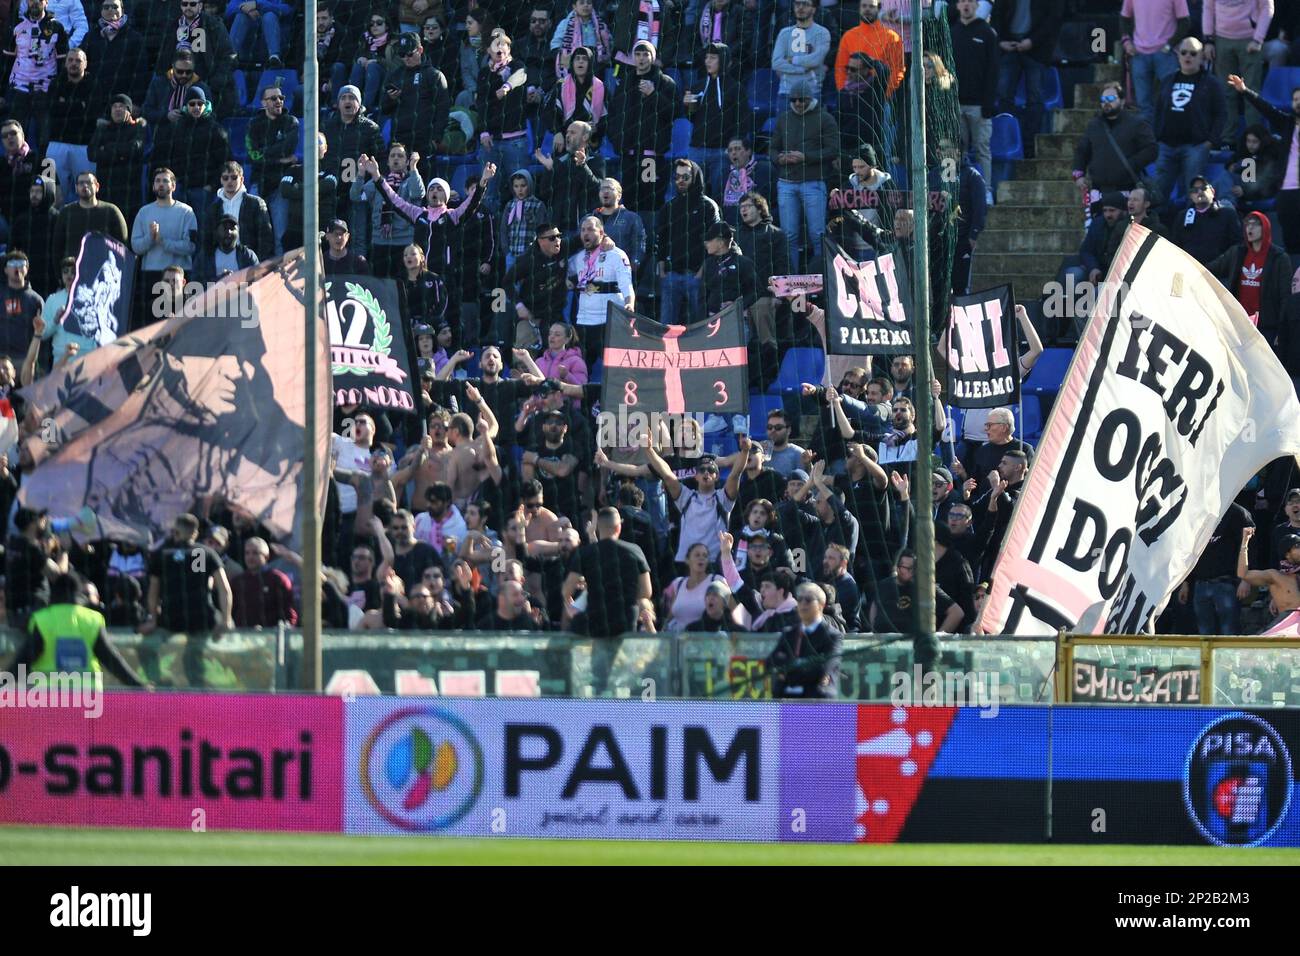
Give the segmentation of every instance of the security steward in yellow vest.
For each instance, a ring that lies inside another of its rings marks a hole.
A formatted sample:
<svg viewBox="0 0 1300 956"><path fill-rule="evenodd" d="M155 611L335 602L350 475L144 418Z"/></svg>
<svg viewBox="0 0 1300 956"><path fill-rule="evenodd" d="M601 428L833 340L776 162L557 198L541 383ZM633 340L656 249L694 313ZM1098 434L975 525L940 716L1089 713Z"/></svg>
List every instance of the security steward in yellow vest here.
<svg viewBox="0 0 1300 956"><path fill-rule="evenodd" d="M146 682L131 669L108 641L104 616L100 612L84 606L85 593L81 580L73 573L58 576L51 585L51 604L34 612L29 619L27 640L15 663L25 665L28 673L99 673L106 669L124 686L137 687L146 686Z"/></svg>

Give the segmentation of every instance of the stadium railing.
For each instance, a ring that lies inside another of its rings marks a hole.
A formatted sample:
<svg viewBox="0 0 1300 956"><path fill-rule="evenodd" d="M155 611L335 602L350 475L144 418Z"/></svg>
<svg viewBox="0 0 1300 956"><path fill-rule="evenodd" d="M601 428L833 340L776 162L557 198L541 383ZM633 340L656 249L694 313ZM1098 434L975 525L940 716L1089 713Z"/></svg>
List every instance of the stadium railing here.
<svg viewBox="0 0 1300 956"><path fill-rule="evenodd" d="M631 634L618 639L594 639L559 633L428 632L418 633L334 631L322 635L322 657L329 694L522 696L595 698L771 699L773 685L764 665L777 637L766 634ZM958 678L958 690L996 694L999 703L1085 703L1300 707L1300 639L1190 636L1127 637L1062 634L1057 638L953 638L939 641L933 671ZM294 630L242 630L214 638L116 632L110 638L129 664L159 687L258 692L292 692L301 685L302 636ZM928 689L911 640L903 635L858 635L845 638L840 664L840 691L842 699L886 702L952 703L953 680L938 700L923 698ZM11 672L19 634L0 628L0 672Z"/></svg>

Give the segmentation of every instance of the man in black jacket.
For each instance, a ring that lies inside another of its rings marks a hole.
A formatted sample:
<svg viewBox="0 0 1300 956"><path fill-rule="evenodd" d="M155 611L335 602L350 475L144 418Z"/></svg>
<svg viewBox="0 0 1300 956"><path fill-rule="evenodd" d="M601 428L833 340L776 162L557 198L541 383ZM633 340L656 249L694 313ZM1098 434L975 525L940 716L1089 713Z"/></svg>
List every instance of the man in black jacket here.
<svg viewBox="0 0 1300 956"><path fill-rule="evenodd" d="M564 322L568 298L567 279L567 259L576 250L558 226L550 222L538 224L536 241L508 270L504 281L505 287L515 301L514 309L518 323L529 323L538 330L541 342L546 340L545 330L556 322ZM492 331L494 341L507 341L509 333L504 327ZM526 341L527 337L515 333L513 341Z"/></svg>
<svg viewBox="0 0 1300 956"><path fill-rule="evenodd" d="M1015 504L1023 488L1028 468L1028 456L1021 450L1010 450L1005 453L997 467L988 477L989 490L971 505L975 520L974 532L984 554L983 566L980 570L979 580L991 580L993 567L999 554L1009 526Z"/></svg>
<svg viewBox="0 0 1300 956"><path fill-rule="evenodd" d="M381 114L394 118L390 142L400 142L429 160L421 174L426 178L433 176L432 161L435 152L434 143L446 127L450 104L448 81L442 73L423 59L423 46L417 34L407 33L398 40L398 53L402 64L389 73L385 80L385 90L381 103Z"/></svg>
<svg viewBox="0 0 1300 956"><path fill-rule="evenodd" d="M604 159L592 150L590 144L592 126L584 121L575 121L570 124L563 135L564 149L542 159L548 171L541 176L538 191L556 221L565 232L577 229L582 218L589 214L599 201L600 182L604 175Z"/></svg>
<svg viewBox="0 0 1300 956"><path fill-rule="evenodd" d="M1300 180L1290 178L1290 170L1300 167L1300 86L1291 91L1291 112L1282 110L1265 101L1254 91L1250 90L1240 76L1230 75L1227 82L1230 87L1238 92L1257 110L1281 139L1285 157L1282 165L1288 172L1277 195L1277 211L1285 247L1293 256L1300 252Z"/></svg>
<svg viewBox="0 0 1300 956"><path fill-rule="evenodd" d="M736 236L736 242L745 258L753 263L758 297L751 310L755 329L760 342L774 342L776 338L776 318L780 301L767 289L770 278L775 275L786 275L790 273L788 239L782 231L773 224L767 198L756 192L749 192L743 197L739 205L741 224Z"/></svg>
<svg viewBox="0 0 1300 956"><path fill-rule="evenodd" d="M1185 182L1206 168L1213 141L1224 121L1226 102L1223 85L1213 74L1202 69L1204 53L1202 43L1194 37L1187 37L1178 46L1179 71L1162 83L1157 99L1155 131L1158 144L1157 183L1162 199L1172 208L1172 190L1175 182Z"/></svg>
<svg viewBox="0 0 1300 956"><path fill-rule="evenodd" d="M1127 192L1142 178L1142 170L1157 158L1158 151L1153 130L1136 112L1126 110L1123 85L1118 81L1110 81L1101 88L1099 114L1090 121L1075 148L1072 177L1085 190L1095 190L1099 194L1117 190Z"/></svg>
<svg viewBox="0 0 1300 956"><path fill-rule="evenodd" d="M260 261L272 258L275 253L275 236L271 219L266 204L261 197L248 192L244 183L243 169L240 163L230 159L222 165L220 173L220 186L208 208L205 221L212 225L202 243L204 250L211 249L219 240L218 223L224 215L233 216L238 224L240 236L250 239L248 245Z"/></svg>
<svg viewBox="0 0 1300 956"><path fill-rule="evenodd" d="M284 203L287 210L287 224L282 240L281 249L294 249L304 244L303 227L303 195L315 195L318 203L318 223L327 223L335 218L339 182L337 175L324 168L324 160L328 152L326 136L322 133L318 135L318 153L321 163L316 190L307 190L304 181L304 166L300 163L287 167L279 182L277 193Z"/></svg>
<svg viewBox="0 0 1300 956"><path fill-rule="evenodd" d="M346 85L339 90L336 112L321 125L328 144L328 149L321 163L321 170L334 176L340 185L336 197L336 214L348 220L353 231L363 234L368 227L365 204L359 204L353 209L348 197L349 186L360 174L358 165L361 155L372 156L386 155L379 126L366 116L360 91L355 85Z"/></svg>
<svg viewBox="0 0 1300 956"><path fill-rule="evenodd" d="M1041 129L1043 110L1043 81L1051 62L1064 18L1064 0L1005 0L995 6L991 22L999 39L1000 57L998 83L999 111L1019 112L1015 105L1015 96L1021 75L1025 77L1026 99L1022 120L1027 157L1031 155L1035 135Z"/></svg>
<svg viewBox="0 0 1300 956"><path fill-rule="evenodd" d="M87 72L87 55L83 49L74 49L65 57L64 72L57 77L50 91L49 120L50 140L46 149L46 158L54 163L61 203L75 202L75 184L78 173L94 169L87 153L96 122L103 111L107 95L102 85Z"/></svg>
<svg viewBox="0 0 1300 956"><path fill-rule="evenodd" d="M262 93L262 111L252 118L247 129L245 139L259 196L266 202L271 219L276 253L296 247L284 243L283 238L289 227L289 201L280 193L279 186L287 171L297 163L295 156L299 134L299 121L285 110L285 95L279 87L269 86ZM246 231L250 237L256 234Z"/></svg>
<svg viewBox="0 0 1300 956"><path fill-rule="evenodd" d="M1170 227L1170 239L1202 263L1210 263L1238 241L1241 227L1236 211L1229 207L1220 206L1215 199L1214 188L1204 176L1198 174L1189 181L1189 195L1192 203L1183 214L1174 220Z"/></svg>
<svg viewBox="0 0 1300 956"><path fill-rule="evenodd" d="M662 206L668 179L665 157L671 144L672 125L678 99L675 82L655 65L655 46L648 41L639 40L633 48L634 70L625 73L611 99L608 115L607 135L621 157L621 182L624 188L624 201L628 208L644 215L647 236L656 235L654 214Z"/></svg>
<svg viewBox="0 0 1300 956"><path fill-rule="evenodd" d="M664 209L658 224L656 261L659 278L659 321L664 325L687 324L703 318L702 285L698 275L705 258L705 250L698 237L720 220L717 206L705 193L702 170L695 162L679 158L673 165L674 183L677 193Z"/></svg>
<svg viewBox="0 0 1300 956"><path fill-rule="evenodd" d="M838 696L840 663L843 633L824 618L826 602L825 592L816 584L805 582L796 589L798 621L783 629L778 644L768 659L768 669L774 676L773 696L781 698L809 698L832 699Z"/></svg>
<svg viewBox="0 0 1300 956"><path fill-rule="evenodd" d="M957 0L955 7L959 18L949 21L956 73L960 80L958 92L961 115L961 141L963 150L974 149L977 163L986 181L992 183L991 133L998 83L998 35L988 22L977 16L977 0Z"/></svg>
<svg viewBox="0 0 1300 956"><path fill-rule="evenodd" d="M1289 258L1283 250L1272 243L1272 228L1267 216L1259 212L1253 212L1245 216L1242 240L1206 266L1238 300L1248 315L1257 315L1257 327L1271 347L1277 348L1285 304L1290 294L1292 270Z"/></svg>
<svg viewBox="0 0 1300 956"><path fill-rule="evenodd" d="M104 97L120 93L128 94L135 102L143 102L149 80L152 74L151 61L146 52L144 37L137 28L134 16L124 16L124 0L103 0L99 5L100 17L97 25L93 25L81 42L95 73L96 80Z"/></svg>
<svg viewBox="0 0 1300 956"><path fill-rule="evenodd" d="M705 231L705 248L707 253L703 271L703 292L708 316L716 315L733 302L740 302L742 310L745 314L757 302L757 289L754 264L742 254L735 242L732 228L724 222L718 221Z"/></svg>
<svg viewBox="0 0 1300 956"><path fill-rule="evenodd" d="M217 241L215 248L210 248L196 256L195 280L207 283L215 282L228 274L257 264L259 259L256 253L240 241L239 219L227 213L222 213L219 217L216 229Z"/></svg>

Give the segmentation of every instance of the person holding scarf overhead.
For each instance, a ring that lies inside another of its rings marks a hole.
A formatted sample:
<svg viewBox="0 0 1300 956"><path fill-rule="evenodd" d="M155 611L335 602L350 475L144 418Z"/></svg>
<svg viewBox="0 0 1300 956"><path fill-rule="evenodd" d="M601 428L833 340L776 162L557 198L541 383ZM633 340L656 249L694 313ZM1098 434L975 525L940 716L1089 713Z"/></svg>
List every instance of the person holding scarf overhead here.
<svg viewBox="0 0 1300 956"><path fill-rule="evenodd" d="M384 198L398 213L415 226L415 243L425 248L427 269L444 277L455 276L455 270L466 266L460 261L453 262L452 244L453 232L464 223L472 221L487 185L496 174L497 167L489 162L484 168L479 180L468 188L466 198L454 209L446 204L452 192L446 180L437 177L431 180L425 194L425 205L421 206L400 197L382 176L376 159L363 154L358 164L359 174L375 181ZM455 341L462 341L459 327L461 282L447 281L447 314L453 328ZM419 159L414 156L411 165L417 165Z"/></svg>
<svg viewBox="0 0 1300 956"><path fill-rule="evenodd" d="M557 79L563 80L568 74L572 57L579 47L586 47L595 53L596 60L593 73L600 74L611 65L613 44L610 31L595 13L592 0L573 0L572 10L557 26L551 42L551 48L556 54L555 66Z"/></svg>
<svg viewBox="0 0 1300 956"><path fill-rule="evenodd" d="M568 74L553 90L543 113L546 132L564 134L573 121L584 121L592 127L591 146L593 151L599 148L604 134L606 112L606 89L602 80L594 75L594 54L590 48L583 46L573 51Z"/></svg>
<svg viewBox="0 0 1300 956"><path fill-rule="evenodd" d="M612 15L614 58L621 76L635 66L631 50L638 40L647 40L660 53L660 64L675 64L681 13L678 4L671 0L618 0Z"/></svg>
<svg viewBox="0 0 1300 956"><path fill-rule="evenodd" d="M480 142L482 160L502 169L517 170L528 165L526 70L522 62L512 59L512 39L499 27L490 35L487 64L480 72L477 88L476 108L481 125ZM484 183L486 191L483 201L489 212L494 215L500 211L502 202L495 182L489 180Z"/></svg>

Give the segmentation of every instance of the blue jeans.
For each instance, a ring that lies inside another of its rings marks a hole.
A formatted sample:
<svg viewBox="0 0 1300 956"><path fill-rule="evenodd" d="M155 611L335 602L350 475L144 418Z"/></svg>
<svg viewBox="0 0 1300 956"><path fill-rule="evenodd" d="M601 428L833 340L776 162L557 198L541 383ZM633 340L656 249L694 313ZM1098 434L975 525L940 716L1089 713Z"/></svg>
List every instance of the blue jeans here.
<svg viewBox="0 0 1300 956"><path fill-rule="evenodd" d="M727 165L725 150L690 146L687 151L687 158L697 163L702 169L706 193L716 200L721 201L721 188L722 174Z"/></svg>
<svg viewBox="0 0 1300 956"><path fill-rule="evenodd" d="M1201 635L1230 635L1239 633L1239 618L1240 606L1236 596L1236 585L1227 581L1196 581L1194 585L1193 603L1198 629Z"/></svg>
<svg viewBox="0 0 1300 956"><path fill-rule="evenodd" d="M207 245L206 223L207 205L214 199L215 190L201 187L191 187L185 186L177 190L175 198L191 206L194 212L198 228L198 242L200 251Z"/></svg>
<svg viewBox="0 0 1300 956"><path fill-rule="evenodd" d="M1175 146L1159 143L1157 161L1156 178L1161 200L1167 208L1173 208L1172 198L1174 183L1179 184L1185 200L1187 187L1191 178L1204 172L1209 160L1209 146L1205 144Z"/></svg>
<svg viewBox="0 0 1300 956"><path fill-rule="evenodd" d="M281 52L281 35L278 14L268 11L262 11L256 20L241 11L235 15L229 30L231 42L237 54L246 59L253 59L256 55L258 26L265 42L268 56L279 56Z"/></svg>
<svg viewBox="0 0 1300 956"><path fill-rule="evenodd" d="M75 186L76 179L79 174L86 171L95 172L96 164L89 161L87 146L51 141L46 148L46 158L54 163L60 194L60 199L63 204L77 201Z"/></svg>
<svg viewBox="0 0 1300 956"><path fill-rule="evenodd" d="M286 251L283 247L283 237L287 230L290 210L289 200L279 194L278 190L267 200L275 241L275 251L278 256Z"/></svg>
<svg viewBox="0 0 1300 956"><path fill-rule="evenodd" d="M1130 66L1135 102L1143 118L1154 127L1155 117L1155 109L1159 86L1178 69L1178 62L1174 53L1157 52L1149 54L1137 54L1130 61Z"/></svg>
<svg viewBox="0 0 1300 956"><path fill-rule="evenodd" d="M485 164L490 161L497 165L497 174L489 181L483 201L485 208L495 215L501 211L500 189L503 183L508 187L513 173L528 166L527 135L510 139L493 138L493 146L489 149L480 145L479 152L481 161Z"/></svg>
<svg viewBox="0 0 1300 956"><path fill-rule="evenodd" d="M810 262L818 262L821 251L821 241L826 229L827 189L825 182L794 182L778 179L777 188L778 207L782 229L788 236L791 269L798 272L800 260L798 254L803 226L806 225L811 249Z"/></svg>
<svg viewBox="0 0 1300 956"><path fill-rule="evenodd" d="M703 311L702 281L691 274L669 271L659 279L659 322L664 325L688 325L705 317Z"/></svg>
<svg viewBox="0 0 1300 956"><path fill-rule="evenodd" d="M382 65L378 62L371 62L364 69L359 65L354 64L349 77L349 83L359 87L362 91L364 104L368 111L375 112L379 109L384 73ZM334 94L337 98L337 89Z"/></svg>
<svg viewBox="0 0 1300 956"><path fill-rule="evenodd" d="M1022 114L1022 133L1027 146L1031 145L1036 134L1041 131L1043 112L1043 81L1047 68L1027 54L1002 51L999 60L998 98L1001 104L1000 110ZM1015 105L1015 96L1022 72L1025 78L1026 92L1026 105L1021 112Z"/></svg>

